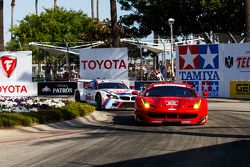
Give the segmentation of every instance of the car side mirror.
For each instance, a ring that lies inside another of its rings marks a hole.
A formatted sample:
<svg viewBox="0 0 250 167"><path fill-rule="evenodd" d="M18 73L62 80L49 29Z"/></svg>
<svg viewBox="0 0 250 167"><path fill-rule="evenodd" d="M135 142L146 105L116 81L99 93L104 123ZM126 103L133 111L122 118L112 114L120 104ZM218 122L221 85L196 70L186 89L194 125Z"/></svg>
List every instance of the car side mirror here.
<svg viewBox="0 0 250 167"><path fill-rule="evenodd" d="M134 95L138 95L140 93L137 91L133 91L132 94Z"/></svg>
<svg viewBox="0 0 250 167"><path fill-rule="evenodd" d="M203 94L204 97L207 97L208 96L208 92L206 91L204 91Z"/></svg>

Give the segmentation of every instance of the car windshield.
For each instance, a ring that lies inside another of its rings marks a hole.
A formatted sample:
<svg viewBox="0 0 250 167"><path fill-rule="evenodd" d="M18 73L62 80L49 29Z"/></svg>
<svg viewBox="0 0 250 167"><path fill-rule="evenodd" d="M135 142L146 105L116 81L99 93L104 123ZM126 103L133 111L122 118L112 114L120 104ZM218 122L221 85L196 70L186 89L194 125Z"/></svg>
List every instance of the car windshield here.
<svg viewBox="0 0 250 167"><path fill-rule="evenodd" d="M194 90L184 87L174 86L173 86L161 86L157 87L154 87L147 91L145 95L150 97L154 96L161 97L169 96L174 97L197 97L197 96Z"/></svg>
<svg viewBox="0 0 250 167"><path fill-rule="evenodd" d="M114 83L108 82L106 83L102 83L98 84L98 89L128 89L128 88L125 84L121 83Z"/></svg>

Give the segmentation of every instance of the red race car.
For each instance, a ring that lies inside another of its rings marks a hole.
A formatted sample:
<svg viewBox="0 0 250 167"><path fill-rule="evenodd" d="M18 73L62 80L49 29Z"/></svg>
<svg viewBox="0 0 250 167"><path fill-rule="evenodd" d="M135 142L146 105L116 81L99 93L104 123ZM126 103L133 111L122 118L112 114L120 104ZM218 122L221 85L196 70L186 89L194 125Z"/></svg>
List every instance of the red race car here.
<svg viewBox="0 0 250 167"><path fill-rule="evenodd" d="M168 122L177 122L183 124L205 124L208 119L208 110L207 99L198 95L191 85L183 83L157 82L159 83L154 83L148 86L146 90L139 93L133 92L138 95L135 102L135 111L136 121L141 122L156 124L162 124ZM207 92L203 92L203 96L207 96Z"/></svg>

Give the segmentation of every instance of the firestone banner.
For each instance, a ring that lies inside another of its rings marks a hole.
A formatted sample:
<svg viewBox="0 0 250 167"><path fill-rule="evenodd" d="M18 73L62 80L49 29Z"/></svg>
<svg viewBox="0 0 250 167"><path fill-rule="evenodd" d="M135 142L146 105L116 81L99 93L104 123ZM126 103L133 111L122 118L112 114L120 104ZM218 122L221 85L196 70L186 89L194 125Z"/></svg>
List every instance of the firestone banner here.
<svg viewBox="0 0 250 167"><path fill-rule="evenodd" d="M82 49L80 52L80 77L83 79L98 79L96 78L105 79L126 80L128 79L128 52L127 48L102 48L98 49Z"/></svg>
<svg viewBox="0 0 250 167"><path fill-rule="evenodd" d="M1 77L0 86L0 96L36 96L37 94L37 88L35 83L32 83L32 52L30 51L26 51L24 52L0 52L0 79Z"/></svg>

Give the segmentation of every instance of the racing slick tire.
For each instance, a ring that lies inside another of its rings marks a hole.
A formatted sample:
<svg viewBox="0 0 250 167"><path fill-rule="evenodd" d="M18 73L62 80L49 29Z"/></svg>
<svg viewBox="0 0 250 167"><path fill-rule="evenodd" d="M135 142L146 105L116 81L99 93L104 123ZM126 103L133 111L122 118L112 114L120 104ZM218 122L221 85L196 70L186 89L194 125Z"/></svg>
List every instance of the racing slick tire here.
<svg viewBox="0 0 250 167"><path fill-rule="evenodd" d="M145 125L145 123L136 115L134 115L134 124L140 126Z"/></svg>
<svg viewBox="0 0 250 167"><path fill-rule="evenodd" d="M102 99L100 93L98 93L95 98L96 102L97 109L100 110L102 109Z"/></svg>

